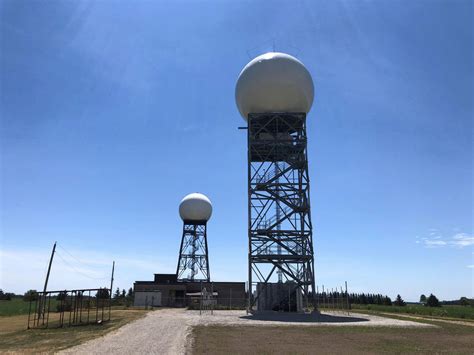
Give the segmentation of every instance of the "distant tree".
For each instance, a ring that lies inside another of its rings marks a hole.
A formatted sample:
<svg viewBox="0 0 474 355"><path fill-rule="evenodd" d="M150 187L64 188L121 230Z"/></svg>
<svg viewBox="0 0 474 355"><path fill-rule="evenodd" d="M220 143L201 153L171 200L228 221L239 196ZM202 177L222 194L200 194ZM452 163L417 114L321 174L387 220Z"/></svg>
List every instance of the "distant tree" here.
<svg viewBox="0 0 474 355"><path fill-rule="evenodd" d="M14 294L12 293L4 293L4 292L1 288L0 290L0 300L11 300L12 296L14 296Z"/></svg>
<svg viewBox="0 0 474 355"><path fill-rule="evenodd" d="M423 293L420 297L420 301L418 302L422 303L426 303L427 298L426 297Z"/></svg>
<svg viewBox="0 0 474 355"><path fill-rule="evenodd" d="M67 298L67 291L62 291L57 295L56 299L60 301L62 300L66 300Z"/></svg>
<svg viewBox="0 0 474 355"><path fill-rule="evenodd" d="M116 299L120 298L120 290L117 286L117 288L114 294L113 298Z"/></svg>
<svg viewBox="0 0 474 355"><path fill-rule="evenodd" d="M461 297L459 301L459 304L463 306L467 306L471 304L471 303L467 297Z"/></svg>
<svg viewBox="0 0 474 355"><path fill-rule="evenodd" d="M390 297L386 296L385 296L383 300L383 305L390 306L392 306L392 301Z"/></svg>
<svg viewBox="0 0 474 355"><path fill-rule="evenodd" d="M432 294L430 294L430 295L427 299L426 305L430 307L439 307L441 306L437 297Z"/></svg>
<svg viewBox="0 0 474 355"><path fill-rule="evenodd" d="M376 298L376 304L379 305L383 305L383 296L380 294L378 294Z"/></svg>
<svg viewBox="0 0 474 355"><path fill-rule="evenodd" d="M406 306L406 304L399 294L398 294L395 301L393 303L394 305L399 306Z"/></svg>
<svg viewBox="0 0 474 355"><path fill-rule="evenodd" d="M127 294L127 298L133 299L133 289L130 287Z"/></svg>
<svg viewBox="0 0 474 355"><path fill-rule="evenodd" d="M101 299L105 299L109 298L109 292L107 288L100 288L96 293L96 297Z"/></svg>
<svg viewBox="0 0 474 355"><path fill-rule="evenodd" d="M38 300L38 292L35 290L29 290L24 294L23 299L25 301L34 301Z"/></svg>
<svg viewBox="0 0 474 355"><path fill-rule="evenodd" d="M127 290L123 289L121 294L121 298L125 299L126 295L126 291Z"/></svg>

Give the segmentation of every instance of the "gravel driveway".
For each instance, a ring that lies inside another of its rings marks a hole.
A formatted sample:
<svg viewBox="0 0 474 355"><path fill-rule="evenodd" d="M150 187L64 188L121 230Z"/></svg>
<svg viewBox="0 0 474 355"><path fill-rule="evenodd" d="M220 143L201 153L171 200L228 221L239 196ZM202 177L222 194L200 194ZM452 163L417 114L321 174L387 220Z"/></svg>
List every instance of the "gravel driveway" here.
<svg viewBox="0 0 474 355"><path fill-rule="evenodd" d="M317 321L313 318L302 315L279 313L265 314L258 316L247 316L245 311L216 311L212 314L208 313L199 314L199 311L192 311L176 309L162 309L148 313L145 317L128 324L115 331L104 336L66 350L61 353L66 354L80 354L103 353L126 354L185 354L190 347L192 327L196 325L243 325L262 326L269 325L292 326L375 326L406 327L432 327L432 325L403 320L353 313L323 313Z"/></svg>

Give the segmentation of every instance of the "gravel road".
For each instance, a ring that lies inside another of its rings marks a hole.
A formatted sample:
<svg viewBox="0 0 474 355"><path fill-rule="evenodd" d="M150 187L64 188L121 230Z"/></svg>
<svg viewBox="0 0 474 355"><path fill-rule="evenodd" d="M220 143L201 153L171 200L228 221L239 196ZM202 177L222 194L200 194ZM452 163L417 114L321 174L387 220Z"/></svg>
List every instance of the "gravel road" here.
<svg viewBox="0 0 474 355"><path fill-rule="evenodd" d="M191 330L194 325L242 325L263 326L268 325L291 326L380 326L399 327L432 327L431 325L404 320L399 320L377 316L353 313L324 313L317 319L302 315L274 313L257 316L246 315L245 311L216 311L212 314L208 313L199 314L199 311L192 311L176 309L162 309L148 313L145 317L128 324L119 329L100 338L95 339L61 352L63 354L81 354L102 353L125 354L184 354L188 352L191 342Z"/></svg>

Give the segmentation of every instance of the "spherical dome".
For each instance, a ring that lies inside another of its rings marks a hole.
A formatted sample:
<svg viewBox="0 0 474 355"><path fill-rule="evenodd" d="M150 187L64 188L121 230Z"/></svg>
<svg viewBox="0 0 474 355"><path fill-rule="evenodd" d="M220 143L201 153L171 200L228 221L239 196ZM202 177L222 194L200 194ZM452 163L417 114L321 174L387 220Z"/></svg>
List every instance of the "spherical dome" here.
<svg viewBox="0 0 474 355"><path fill-rule="evenodd" d="M184 197L181 202L179 208L180 217L185 221L206 221L210 219L212 212L212 206L211 202L208 197L200 193L191 193Z"/></svg>
<svg viewBox="0 0 474 355"><path fill-rule="evenodd" d="M237 106L243 118L247 120L249 113L282 112L301 112L308 113L313 102L314 94L314 87L311 75L304 65L294 57L287 54L275 52L269 52L255 58L246 65L241 72L238 79L235 92Z"/></svg>

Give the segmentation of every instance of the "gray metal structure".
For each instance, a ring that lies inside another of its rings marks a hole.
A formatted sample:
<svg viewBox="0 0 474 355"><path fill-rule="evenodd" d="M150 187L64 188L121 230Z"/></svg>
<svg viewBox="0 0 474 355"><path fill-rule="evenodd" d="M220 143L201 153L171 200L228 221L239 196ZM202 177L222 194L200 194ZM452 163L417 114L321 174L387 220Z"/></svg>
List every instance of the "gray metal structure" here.
<svg viewBox="0 0 474 355"><path fill-rule="evenodd" d="M69 326L96 324L101 324L111 319L111 290L106 288L98 288L94 289L81 289L39 292L36 299L31 298L29 304L28 322L27 329L38 328L53 328ZM38 311L42 308L41 312Z"/></svg>
<svg viewBox="0 0 474 355"><path fill-rule="evenodd" d="M311 303L316 307L314 300L315 293L314 262L310 208L306 124L306 113L251 113L248 117L248 229L249 245L248 268L249 287L248 298L248 310L252 311L266 285L270 283L274 274L280 274L287 282L291 282L301 289L306 308ZM264 287L255 287L258 283ZM289 300L279 300L284 302Z"/></svg>
<svg viewBox="0 0 474 355"><path fill-rule="evenodd" d="M208 255L207 236L207 221L186 221L185 219L183 226L183 231L178 262L176 274L179 281L210 281L210 275Z"/></svg>

